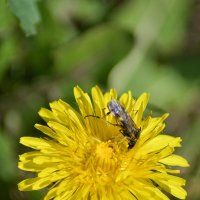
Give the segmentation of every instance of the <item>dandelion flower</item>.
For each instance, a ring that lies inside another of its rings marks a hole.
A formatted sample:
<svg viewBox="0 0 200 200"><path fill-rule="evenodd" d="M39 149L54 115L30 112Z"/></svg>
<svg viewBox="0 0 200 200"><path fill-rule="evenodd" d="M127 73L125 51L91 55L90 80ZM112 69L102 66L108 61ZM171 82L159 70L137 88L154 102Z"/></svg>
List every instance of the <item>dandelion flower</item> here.
<svg viewBox="0 0 200 200"><path fill-rule="evenodd" d="M64 101L60 100L50 103L51 110L43 108L39 111L39 115L46 121L47 125L36 124L35 128L47 135L43 138L31 137L21 137L20 143L35 150L20 155L18 167L23 170L35 173L35 177L26 179L18 184L19 190L24 191L37 190L48 187L48 190L44 200L76 200L148 200L165 200L170 199L166 196L166 192L180 199L185 199L187 194L183 187L185 184L185 180L177 176L180 171L173 166L188 167L189 165L185 159L178 155L174 154L175 147L180 147L181 138L167 135L163 133L165 126L164 121L169 114L165 114L161 117L143 116L150 96L144 92L137 100L133 98L130 91L118 97L115 88L104 94L97 86L92 88L91 97L79 87L74 87L74 95L80 112L77 111ZM110 114L107 105L113 99L117 100L123 107L134 123L140 130L140 135L135 144L130 148L130 138L123 135L122 126L114 115Z"/></svg>

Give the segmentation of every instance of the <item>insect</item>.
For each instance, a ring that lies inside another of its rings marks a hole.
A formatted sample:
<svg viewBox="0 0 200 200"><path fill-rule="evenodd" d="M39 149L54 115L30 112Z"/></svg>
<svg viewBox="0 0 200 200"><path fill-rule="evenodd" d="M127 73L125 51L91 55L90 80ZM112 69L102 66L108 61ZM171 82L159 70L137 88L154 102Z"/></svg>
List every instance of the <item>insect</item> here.
<svg viewBox="0 0 200 200"><path fill-rule="evenodd" d="M122 127L121 132L122 134L129 139L129 149L133 148L140 135L141 129L137 127L137 126L134 122L131 117L126 111L124 107L116 100L112 99L114 100L109 101L107 105L109 112L106 114L110 114L111 113L120 123L121 129Z"/></svg>

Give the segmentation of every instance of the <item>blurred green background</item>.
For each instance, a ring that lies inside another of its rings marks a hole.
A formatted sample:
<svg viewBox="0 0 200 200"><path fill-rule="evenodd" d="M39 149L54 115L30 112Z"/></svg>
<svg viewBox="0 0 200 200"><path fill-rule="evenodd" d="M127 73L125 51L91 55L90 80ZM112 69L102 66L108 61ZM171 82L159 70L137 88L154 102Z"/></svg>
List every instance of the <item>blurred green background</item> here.
<svg viewBox="0 0 200 200"><path fill-rule="evenodd" d="M18 143L21 136L41 135L33 128L35 123L43 123L37 113L40 107L48 107L48 102L61 98L74 106L73 89L77 84L90 93L91 87L97 84L105 91L111 87L117 88L120 94L131 89L135 97L145 91L151 94L148 112L152 111L155 117L169 111L170 115L167 121L167 133L176 136L181 136L183 140L183 147L176 152L189 160L191 167L182 170L182 176L187 179L188 200L199 200L200 197L200 116L200 0L194 0L70 0L53 0L49 1L23 0L1 0L0 5L0 153L0 194L2 200L35 200L42 199L43 191L25 192L18 192L16 183L29 175L17 169L18 154L25 152L25 148Z"/></svg>

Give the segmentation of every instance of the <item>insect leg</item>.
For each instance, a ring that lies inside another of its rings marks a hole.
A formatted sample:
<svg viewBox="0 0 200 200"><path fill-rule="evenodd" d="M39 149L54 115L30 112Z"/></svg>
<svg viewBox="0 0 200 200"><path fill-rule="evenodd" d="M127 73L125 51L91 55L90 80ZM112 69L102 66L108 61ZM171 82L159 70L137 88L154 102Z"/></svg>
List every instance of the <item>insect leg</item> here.
<svg viewBox="0 0 200 200"><path fill-rule="evenodd" d="M101 118L99 116L91 115L88 115L84 116L84 119L88 118L86 117L90 117Z"/></svg>

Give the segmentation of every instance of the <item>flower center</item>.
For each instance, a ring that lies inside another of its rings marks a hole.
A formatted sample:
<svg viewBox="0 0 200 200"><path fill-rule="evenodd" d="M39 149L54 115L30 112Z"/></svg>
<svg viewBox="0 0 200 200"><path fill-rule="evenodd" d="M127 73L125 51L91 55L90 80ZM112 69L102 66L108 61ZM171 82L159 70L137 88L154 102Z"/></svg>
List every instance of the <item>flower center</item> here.
<svg viewBox="0 0 200 200"><path fill-rule="evenodd" d="M98 184L103 185L109 185L114 182L116 181L116 179L121 171L125 170L128 164L126 157L126 154L128 150L127 148L127 144L126 140L122 141L120 141L116 138L105 141L101 141L92 140L89 146L87 146L87 150L84 150L85 154L84 159L81 163L82 163L81 171L79 180L84 183L88 183L88 181L92 184L96 185L95 188Z"/></svg>
<svg viewBox="0 0 200 200"><path fill-rule="evenodd" d="M93 153L91 153L91 156L93 161L92 165L93 167L91 168L96 169L92 172L94 172L94 176L96 180L98 183L107 184L111 182L115 179L117 171L118 171L120 164L119 159L118 161L117 154L118 148L116 144L111 142L112 141L108 141L106 142L102 142L96 145L96 147Z"/></svg>
<svg viewBox="0 0 200 200"><path fill-rule="evenodd" d="M103 142L98 145L97 145L95 153L97 158L100 159L105 160L109 160L113 158L114 156L114 145L110 142L112 141L107 141L109 142Z"/></svg>

